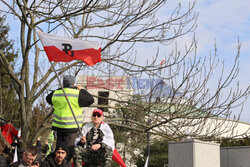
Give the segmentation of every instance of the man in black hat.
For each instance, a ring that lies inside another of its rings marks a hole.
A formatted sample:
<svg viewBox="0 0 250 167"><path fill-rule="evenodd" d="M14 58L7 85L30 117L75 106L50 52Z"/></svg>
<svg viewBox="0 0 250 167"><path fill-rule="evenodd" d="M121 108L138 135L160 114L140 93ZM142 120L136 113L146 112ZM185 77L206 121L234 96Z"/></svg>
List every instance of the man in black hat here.
<svg viewBox="0 0 250 167"><path fill-rule="evenodd" d="M70 167L72 166L70 162L65 159L65 158L67 154L67 146L63 145L61 146L57 146L54 153L52 153L46 157L46 158L42 164L42 167Z"/></svg>
<svg viewBox="0 0 250 167"><path fill-rule="evenodd" d="M53 113L52 130L56 131L57 138L56 145L58 146L67 143L67 147L68 153L66 159L70 160L72 156L73 149L74 143L78 133L78 126L82 127L83 118L82 114L83 110L82 107L86 107L91 105L94 101L93 96L88 92L80 85L74 86L75 82L75 78L70 75L66 75L63 79L63 89L61 88L55 91L53 91L46 97L46 101L53 106L54 111ZM71 107L74 113L75 117L72 115ZM68 103L67 98L70 104L70 107Z"/></svg>

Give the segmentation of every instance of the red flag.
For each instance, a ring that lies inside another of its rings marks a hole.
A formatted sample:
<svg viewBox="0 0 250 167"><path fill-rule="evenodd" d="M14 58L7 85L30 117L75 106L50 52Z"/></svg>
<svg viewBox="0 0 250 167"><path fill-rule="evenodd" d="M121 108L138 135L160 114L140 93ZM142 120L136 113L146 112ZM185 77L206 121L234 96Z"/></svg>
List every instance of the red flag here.
<svg viewBox="0 0 250 167"><path fill-rule="evenodd" d="M163 59L160 64L161 65L163 65L165 63L165 59Z"/></svg>
<svg viewBox="0 0 250 167"><path fill-rule="evenodd" d="M123 161L123 160L120 155L116 149L116 147L113 151L113 154L112 159L118 163L121 167L126 167L126 165Z"/></svg>
<svg viewBox="0 0 250 167"><path fill-rule="evenodd" d="M92 41L83 41L83 40L67 38L63 37L55 36L42 32L37 32L40 39L44 47L44 49L48 57L49 61L60 62L69 62L73 60L81 60L88 65L91 66L101 61L101 49L98 42Z"/></svg>

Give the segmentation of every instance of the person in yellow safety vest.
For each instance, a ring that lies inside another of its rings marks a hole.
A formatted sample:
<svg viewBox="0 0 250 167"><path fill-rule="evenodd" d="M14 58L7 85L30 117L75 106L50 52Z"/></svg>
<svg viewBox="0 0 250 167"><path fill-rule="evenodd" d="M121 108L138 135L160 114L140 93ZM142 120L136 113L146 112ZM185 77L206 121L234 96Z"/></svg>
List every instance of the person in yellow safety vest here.
<svg viewBox="0 0 250 167"><path fill-rule="evenodd" d="M55 138L54 134L54 130L53 129L50 133L50 134L48 138L45 142L45 146L43 150L43 155L44 153L43 159L45 159L53 150L54 138Z"/></svg>
<svg viewBox="0 0 250 167"><path fill-rule="evenodd" d="M64 94L62 88L56 89L58 90L53 91L46 97L46 101L54 107L52 126L52 130L56 131L57 140L56 141L56 146L61 145L67 143L67 155L66 159L69 160L73 157L73 151L74 143L78 133L78 128L77 124L82 127L83 115L82 113L83 111L82 107L87 107L91 105L94 101L93 96L80 85L74 86L75 82L75 77L70 75L63 76L63 88L69 101L72 108L75 116L77 120L77 123L74 118L71 110Z"/></svg>

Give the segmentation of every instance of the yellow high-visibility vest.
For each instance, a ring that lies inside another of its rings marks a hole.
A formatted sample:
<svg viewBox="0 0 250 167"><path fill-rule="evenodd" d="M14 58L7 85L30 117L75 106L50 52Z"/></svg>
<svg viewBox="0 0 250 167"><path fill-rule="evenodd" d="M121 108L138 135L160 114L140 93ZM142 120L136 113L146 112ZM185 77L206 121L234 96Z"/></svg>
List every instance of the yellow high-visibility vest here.
<svg viewBox="0 0 250 167"><path fill-rule="evenodd" d="M52 126L54 127L66 129L78 128L72 113L66 99L64 94L62 90L60 89L61 90L56 90L53 94L52 98L52 102L54 110L53 117ZM64 90L72 108L80 128L82 126L83 118L82 113L82 109L79 105L78 100L79 93L80 91L76 89L68 88L64 88Z"/></svg>

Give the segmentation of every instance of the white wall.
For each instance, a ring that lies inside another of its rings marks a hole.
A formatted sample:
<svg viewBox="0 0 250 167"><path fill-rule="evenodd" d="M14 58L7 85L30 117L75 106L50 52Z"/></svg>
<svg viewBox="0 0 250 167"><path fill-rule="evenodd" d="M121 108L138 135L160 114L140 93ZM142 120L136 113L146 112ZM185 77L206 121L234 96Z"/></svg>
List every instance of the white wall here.
<svg viewBox="0 0 250 167"><path fill-rule="evenodd" d="M250 146L241 146L239 147L222 147L220 151L221 159L221 167L250 167Z"/></svg>
<svg viewBox="0 0 250 167"><path fill-rule="evenodd" d="M219 144L209 142L205 142L197 140L186 140L188 141L169 142L169 167L220 167L220 148Z"/></svg>

